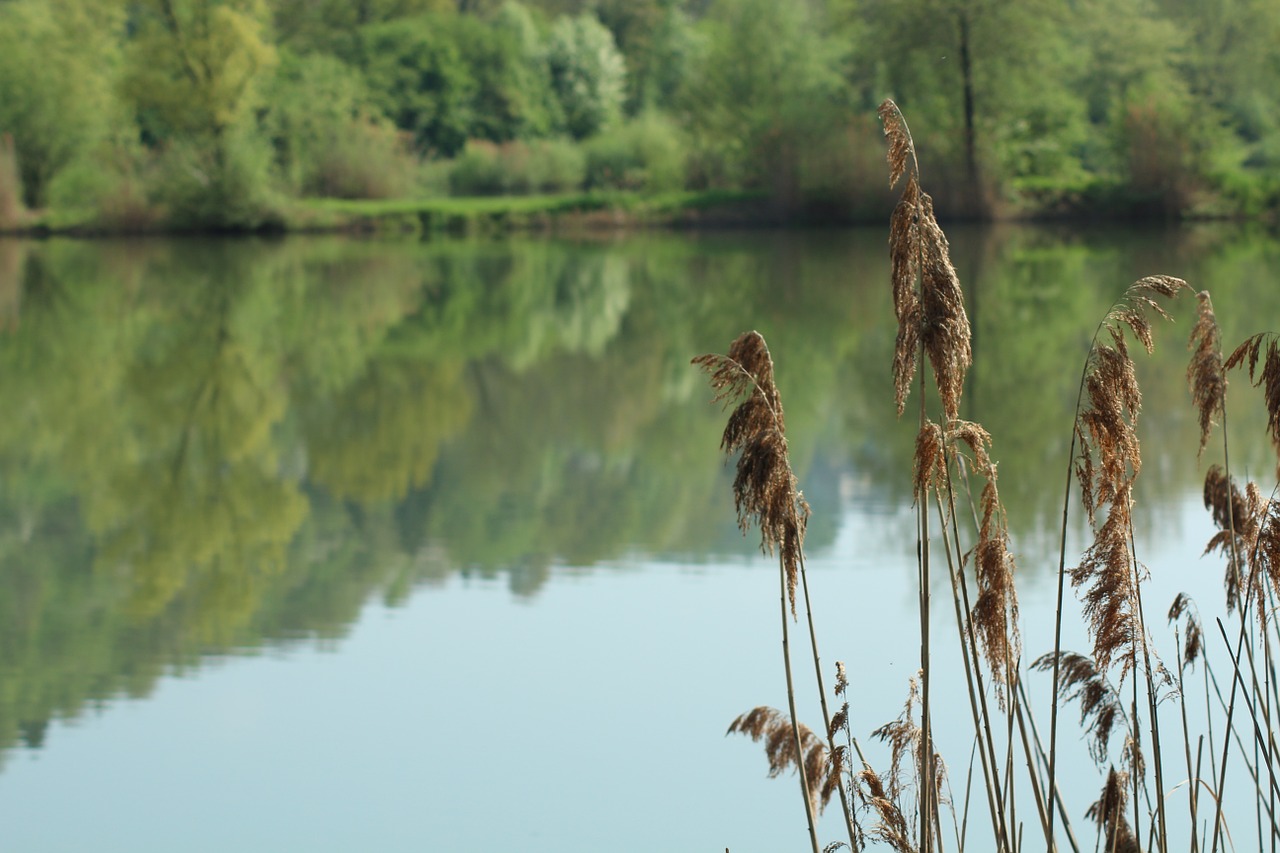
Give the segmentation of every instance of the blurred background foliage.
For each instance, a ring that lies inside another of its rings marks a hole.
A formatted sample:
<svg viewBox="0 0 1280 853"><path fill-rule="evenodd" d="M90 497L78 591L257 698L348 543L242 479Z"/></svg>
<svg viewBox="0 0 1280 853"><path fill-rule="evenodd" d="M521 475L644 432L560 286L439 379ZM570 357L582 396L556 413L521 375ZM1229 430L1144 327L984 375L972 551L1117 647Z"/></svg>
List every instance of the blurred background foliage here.
<svg viewBox="0 0 1280 853"><path fill-rule="evenodd" d="M930 187L942 212L969 216L1110 214L1143 217L1250 215L1277 209L1280 199L1280 0L898 0L385 0L0 0L0 227L26 209L54 208L115 229L256 227L278 222L293 198L376 198L609 190L736 189L767 191L780 213L849 220L881 215L887 202L874 107L885 97L895 97L912 123Z"/></svg>

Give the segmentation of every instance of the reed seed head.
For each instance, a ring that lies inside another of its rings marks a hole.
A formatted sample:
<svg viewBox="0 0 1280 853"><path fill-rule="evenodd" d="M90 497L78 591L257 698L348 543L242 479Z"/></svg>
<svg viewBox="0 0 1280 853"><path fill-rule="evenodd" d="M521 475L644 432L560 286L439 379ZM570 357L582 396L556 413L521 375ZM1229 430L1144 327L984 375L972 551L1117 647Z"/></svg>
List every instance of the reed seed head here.
<svg viewBox="0 0 1280 853"><path fill-rule="evenodd" d="M1125 716L1120 698L1100 670L1089 657L1065 650L1057 655L1059 670L1058 701L1079 700L1081 725L1093 736L1089 746L1090 756L1100 765L1106 761L1110 737L1117 722L1124 722ZM1030 667L1038 671L1052 671L1055 655L1046 654L1034 661Z"/></svg>
<svg viewBox="0 0 1280 853"><path fill-rule="evenodd" d="M907 170L910 156L910 174L890 220L890 253L894 308L899 324L893 363L896 409L901 416L917 366L921 349L930 361L947 420L957 418L965 373L972 361L970 325L965 310L960 282L949 256L949 244L935 217L931 196L921 190L911 137L900 111L891 100L884 101L879 110L889 142L887 157L893 187Z"/></svg>
<svg viewBox="0 0 1280 853"><path fill-rule="evenodd" d="M1134 668L1137 646L1142 640L1136 608L1136 576L1129 545L1130 517L1130 503L1127 486L1117 499L1078 566L1070 571L1072 587L1078 589L1084 587L1083 608L1094 642L1094 657L1100 669L1108 670L1118 654L1121 662L1121 681Z"/></svg>
<svg viewBox="0 0 1280 853"><path fill-rule="evenodd" d="M1184 670L1192 665L1201 657L1203 650L1203 632L1200 620L1191 598L1185 593L1179 593L1175 598L1168 613L1168 621L1172 624L1177 622L1181 617L1185 616L1186 626L1180 668Z"/></svg>
<svg viewBox="0 0 1280 853"><path fill-rule="evenodd" d="M756 331L744 333L732 343L726 355L707 354L696 357L692 363L706 371L715 394L712 401L727 404L740 400L728 418L720 445L726 454L739 453L733 489L740 529L746 532L754 522L761 532L761 550L772 555L777 550L785 576L791 609L795 615L797 577L803 557L803 541L810 510L804 499L790 465L782 403L774 380L773 363L765 339Z"/></svg>
<svg viewBox="0 0 1280 853"><path fill-rule="evenodd" d="M889 142L886 156L890 171L890 188L894 187L906 170L909 157L914 158L914 148L913 141L901 112L892 99L885 99L878 108L877 113L884 126L884 132Z"/></svg>
<svg viewBox="0 0 1280 853"><path fill-rule="evenodd" d="M827 747L813 731L803 724L797 724L800 738L800 754L796 750L796 740L791 719L779 710L766 706L759 706L739 716L731 724L725 734L739 733L747 735L754 742L764 741L770 778L775 778L788 769L794 769L798 772L802 763L814 800L811 804L816 811L822 811L839 784L838 777L834 780L830 779L832 763L828 760Z"/></svg>
<svg viewBox="0 0 1280 853"><path fill-rule="evenodd" d="M1110 853L1140 853L1140 847L1126 816L1126 810L1129 778L1127 773L1119 772L1112 766L1098 801L1092 804L1086 812L1086 816L1095 821L1104 834L1105 844L1102 848Z"/></svg>
<svg viewBox="0 0 1280 853"><path fill-rule="evenodd" d="M1007 674L1021 654L1021 642L1017 625L1018 603L1014 581L1015 565L1010 547L1006 513L999 499L997 466L991 456L992 437L980 424L962 420L954 420L948 424L948 444L957 453L965 447L975 473L985 479L979 502L981 514L977 543L970 553L974 560L978 595L972 609L972 621L990 669L1001 707L1005 707L1004 687L1007 681Z"/></svg>
<svg viewBox="0 0 1280 853"><path fill-rule="evenodd" d="M863 770L854 777L862 797L877 814L878 821L871 831L872 835L887 844L898 853L916 853L916 848L911 839L911 830L908 823L896 801L896 797L887 792L882 781L872 768L865 766Z"/></svg>
<svg viewBox="0 0 1280 853"><path fill-rule="evenodd" d="M1243 493L1229 480L1221 467L1215 465L1205 474L1204 501L1220 531L1209 540L1204 553L1219 551L1227 560L1224 582L1229 613L1243 606L1242 595L1251 598L1256 607L1259 620L1264 623L1268 617L1264 583L1269 582L1274 590L1280 593L1280 505L1273 499L1265 499L1255 483L1248 482Z"/></svg>
<svg viewBox="0 0 1280 853"><path fill-rule="evenodd" d="M1200 431L1198 457L1202 455L1216 420L1224 410L1226 392L1228 385L1221 350L1220 332L1209 293L1201 290L1197 295L1198 302L1195 322L1190 335L1188 347L1193 353L1187 369L1187 379L1193 402L1198 412Z"/></svg>
<svg viewBox="0 0 1280 853"><path fill-rule="evenodd" d="M1247 360L1249 378L1254 386L1263 388L1265 405L1268 415L1268 434L1280 460L1280 342L1273 333L1260 333L1249 338L1234 350L1225 363L1225 369L1230 370L1240 366ZM1261 371L1256 370L1260 357L1264 363ZM1280 462L1277 466L1277 477L1280 478ZM1266 343L1265 356L1261 347Z"/></svg>
<svg viewBox="0 0 1280 853"><path fill-rule="evenodd" d="M1094 659L1104 672L1122 650L1121 681L1135 665L1139 644L1145 643L1137 616L1137 565L1133 562L1128 540L1132 524L1132 488L1141 470L1142 457L1136 428L1143 400L1126 340L1126 328L1149 353L1155 347L1150 316L1170 318L1158 299L1171 298L1190 287L1183 280L1167 276L1148 276L1133 283L1103 319L1098 335L1105 331L1110 343L1095 341L1087 357L1082 384L1083 405L1076 418L1074 428L1078 454L1074 463L1083 505L1091 525L1097 525L1097 512L1106 507L1106 519L1095 531L1095 539L1071 574L1074 588L1087 587L1083 602L1094 643Z"/></svg>

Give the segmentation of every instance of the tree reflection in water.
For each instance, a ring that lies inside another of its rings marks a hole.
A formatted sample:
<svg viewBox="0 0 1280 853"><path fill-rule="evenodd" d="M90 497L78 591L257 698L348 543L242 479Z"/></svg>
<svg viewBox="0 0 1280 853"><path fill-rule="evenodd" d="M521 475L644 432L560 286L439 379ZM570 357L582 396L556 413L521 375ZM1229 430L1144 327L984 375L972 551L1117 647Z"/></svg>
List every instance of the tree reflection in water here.
<svg viewBox="0 0 1280 853"><path fill-rule="evenodd" d="M714 450L720 420L688 359L754 326L777 353L795 468L814 511L808 541L815 553L833 541L850 504L894 507L908 500L912 430L895 422L888 368L893 332L882 231L806 234L648 235L612 241L549 240L392 242L296 239L284 241L0 242L0 730L0 746L41 746L48 722L115 695L145 696L162 674L198 665L203 656L302 638L342 636L371 594L401 601L418 583L460 572L506 578L515 594L534 595L556 565L590 566L636 553L690 563L754 551L733 526L724 469ZM1037 533L1052 528L1079 367L1095 319L1134 275L1161 269L1213 290L1228 344L1254 330L1252 316L1280 316L1280 296L1259 271L1275 267L1280 244L1261 235L1228 231L1067 234L1032 229L954 230L954 257L971 299L976 354L963 416L983 423L996 437L1012 531L1035 572ZM1157 497L1197 490L1195 423L1182 380L1185 328L1171 329L1142 378L1151 434L1144 437L1147 487ZM1260 439L1240 451L1254 467L1270 465L1257 413L1232 418ZM1154 497L1139 506L1157 536L1164 504ZM876 548L899 548L911 538L887 530Z"/></svg>

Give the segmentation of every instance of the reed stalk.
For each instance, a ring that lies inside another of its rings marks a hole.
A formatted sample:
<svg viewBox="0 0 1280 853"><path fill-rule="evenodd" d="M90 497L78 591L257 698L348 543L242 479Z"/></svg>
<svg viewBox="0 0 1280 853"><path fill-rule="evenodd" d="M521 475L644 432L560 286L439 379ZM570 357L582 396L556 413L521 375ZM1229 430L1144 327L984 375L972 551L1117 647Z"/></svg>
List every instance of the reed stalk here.
<svg viewBox="0 0 1280 853"><path fill-rule="evenodd" d="M794 616L796 587L809 508L798 488L790 465L782 401L773 380L773 363L766 342L757 331L738 336L726 355L708 354L692 360L707 373L715 394L713 402L740 401L728 419L720 446L728 454L739 453L734 492L740 527L745 531L753 524L760 530L762 551L778 553L783 657L793 747L790 754L770 752L771 771L793 764L798 772L813 852L821 850L816 834L814 786L808 777L816 763L810 759L797 715L790 651L788 607ZM775 721L744 729L758 738L766 726L777 726ZM729 730L734 731L742 717Z"/></svg>

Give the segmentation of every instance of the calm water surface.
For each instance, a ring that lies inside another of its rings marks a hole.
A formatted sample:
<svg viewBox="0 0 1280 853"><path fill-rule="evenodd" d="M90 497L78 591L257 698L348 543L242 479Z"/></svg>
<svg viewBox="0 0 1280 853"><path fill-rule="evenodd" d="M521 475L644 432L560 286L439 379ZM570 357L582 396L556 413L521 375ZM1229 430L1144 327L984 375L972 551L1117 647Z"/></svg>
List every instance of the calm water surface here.
<svg viewBox="0 0 1280 853"><path fill-rule="evenodd" d="M814 512L807 545L824 657L850 664L854 730L863 735L897 715L918 662L909 476L914 427L895 418L889 368L894 332L883 230L485 241L0 242L0 848L9 851L375 851L800 850L808 843L792 780L769 780L759 747L722 734L732 717L758 704L782 705L775 565L735 528L728 471L717 449L723 417L689 360L755 327L773 349L796 470ZM954 257L969 297L976 355L962 413L991 430L1017 547L1027 655L1049 650L1062 482L1080 364L1097 321L1130 280L1159 271L1212 290L1227 344L1280 323L1280 242L1240 229L1074 232L1013 228L952 231ZM1191 299L1142 365L1145 428L1139 539L1156 613L1182 588L1194 592L1206 613L1221 612L1220 564L1198 556L1213 529L1200 504L1197 428L1183 381ZM938 693L955 697L938 726L956 780L968 763L967 712L954 645L938 651ZM1232 415L1233 464L1267 476L1274 465L1257 401L1241 392ZM1068 714L1063 735L1076 831L1092 842L1083 814L1100 785ZM954 620L938 608L934 637L954 638ZM1071 620L1067 645L1084 647L1083 630ZM827 816L823 842L839 839L839 821ZM820 717L806 686L801 716Z"/></svg>

